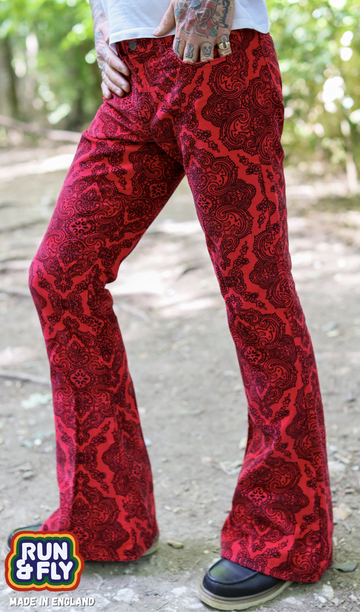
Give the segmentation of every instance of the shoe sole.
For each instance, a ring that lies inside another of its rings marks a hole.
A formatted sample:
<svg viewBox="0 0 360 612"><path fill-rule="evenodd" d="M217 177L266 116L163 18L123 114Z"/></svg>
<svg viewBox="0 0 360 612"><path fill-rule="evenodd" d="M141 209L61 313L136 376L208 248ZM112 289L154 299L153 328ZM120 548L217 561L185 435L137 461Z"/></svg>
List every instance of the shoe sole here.
<svg viewBox="0 0 360 612"><path fill-rule="evenodd" d="M31 528L41 526L41 524L35 524L37 525L25 526L20 528L16 528L13 533L13 535L15 535L20 531L32 531L37 532L40 530L38 529L33 529ZM7 555L10 551L10 547L7 541L3 544L2 549L2 551L6 553Z"/></svg>
<svg viewBox="0 0 360 612"><path fill-rule="evenodd" d="M150 548L146 551L145 551L141 557L141 558L150 555L158 550L159 546L159 538L157 538Z"/></svg>
<svg viewBox="0 0 360 612"><path fill-rule="evenodd" d="M293 581L285 581L284 583L276 586L260 594L256 595L237 598L227 598L212 594L204 588L202 582L199 584L198 589L199 596L201 601L211 607L222 611L245 610L253 606L259 606L276 597L288 587Z"/></svg>

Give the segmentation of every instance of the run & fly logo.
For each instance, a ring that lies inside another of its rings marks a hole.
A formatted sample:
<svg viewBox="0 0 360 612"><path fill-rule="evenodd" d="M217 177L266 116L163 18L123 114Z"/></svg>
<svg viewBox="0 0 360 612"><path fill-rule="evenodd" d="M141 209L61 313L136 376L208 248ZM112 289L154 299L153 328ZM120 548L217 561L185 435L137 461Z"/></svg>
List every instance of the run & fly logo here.
<svg viewBox="0 0 360 612"><path fill-rule="evenodd" d="M11 549L5 560L5 575L7 584L13 589L19 591L33 590L38 591L45 590L56 591L73 590L77 588L80 582L81 574L84 568L84 562L79 552L78 540L74 535L62 532L36 532L22 531L16 533L11 540Z"/></svg>

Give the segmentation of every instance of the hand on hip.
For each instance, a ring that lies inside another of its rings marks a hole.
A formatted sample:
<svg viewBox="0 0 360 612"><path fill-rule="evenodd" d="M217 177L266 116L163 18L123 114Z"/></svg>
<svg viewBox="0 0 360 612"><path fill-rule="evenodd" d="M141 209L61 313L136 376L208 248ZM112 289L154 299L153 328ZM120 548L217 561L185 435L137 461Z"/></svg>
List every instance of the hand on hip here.
<svg viewBox="0 0 360 612"><path fill-rule="evenodd" d="M128 67L116 54L111 48L109 44L109 28L107 20L105 19L95 26L95 49L97 58L97 62L101 70L102 78L102 82L101 86L104 97L108 99L112 98L113 93L120 97L122 97L130 92L131 87L128 78L130 75L130 71Z"/></svg>
<svg viewBox="0 0 360 612"><path fill-rule="evenodd" d="M226 55L231 53L229 38L235 11L235 0L172 0L157 29L152 33L156 36L164 36L176 27L173 49L180 59L186 62L191 63L210 60L214 58L214 50L217 45L219 55Z"/></svg>

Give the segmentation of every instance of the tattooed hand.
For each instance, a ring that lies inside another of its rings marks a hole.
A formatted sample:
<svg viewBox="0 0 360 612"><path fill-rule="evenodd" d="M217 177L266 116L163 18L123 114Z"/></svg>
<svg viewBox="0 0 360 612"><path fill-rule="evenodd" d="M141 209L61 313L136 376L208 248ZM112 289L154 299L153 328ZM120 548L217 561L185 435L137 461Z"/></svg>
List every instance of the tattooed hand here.
<svg viewBox="0 0 360 612"><path fill-rule="evenodd" d="M193 63L199 61L205 61L213 59L215 46L225 42L226 49L218 48L219 55L226 55L231 53L231 48L226 46L229 40L235 9L235 0L172 0L157 29L152 34L156 36L164 36L176 27L173 50L183 62Z"/></svg>
<svg viewBox="0 0 360 612"><path fill-rule="evenodd" d="M93 14L95 41L95 49L97 57L97 62L101 70L102 76L102 81L101 86L104 97L108 99L112 98L112 92L121 97L130 92L130 84L125 77L129 77L130 71L128 67L116 54L109 46L109 29L105 14L104 14L100 0L90 0Z"/></svg>

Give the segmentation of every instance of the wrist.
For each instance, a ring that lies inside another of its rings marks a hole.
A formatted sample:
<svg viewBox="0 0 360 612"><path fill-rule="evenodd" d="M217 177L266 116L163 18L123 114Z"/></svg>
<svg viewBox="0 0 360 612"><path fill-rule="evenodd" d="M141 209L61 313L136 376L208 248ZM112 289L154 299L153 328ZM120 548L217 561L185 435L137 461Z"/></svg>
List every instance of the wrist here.
<svg viewBox="0 0 360 612"><path fill-rule="evenodd" d="M90 0L90 5L92 10L93 26L94 32L97 32L96 31L103 22L106 21L106 16L103 9L102 5L101 0Z"/></svg>
<svg viewBox="0 0 360 612"><path fill-rule="evenodd" d="M96 17L98 18L94 19L93 20L93 29L95 34L99 31L104 22L106 22L107 21L106 16L107 15L103 14Z"/></svg>

